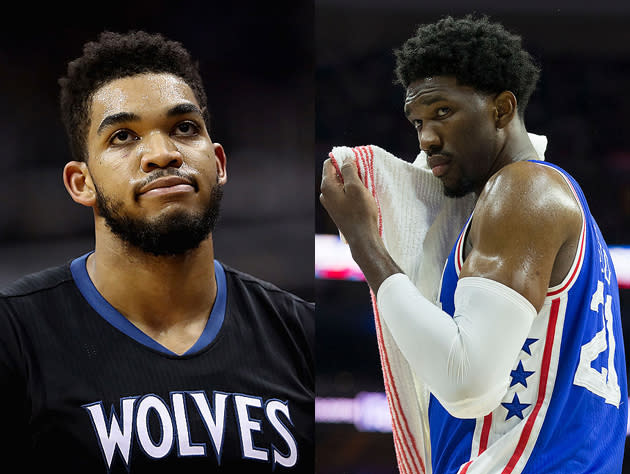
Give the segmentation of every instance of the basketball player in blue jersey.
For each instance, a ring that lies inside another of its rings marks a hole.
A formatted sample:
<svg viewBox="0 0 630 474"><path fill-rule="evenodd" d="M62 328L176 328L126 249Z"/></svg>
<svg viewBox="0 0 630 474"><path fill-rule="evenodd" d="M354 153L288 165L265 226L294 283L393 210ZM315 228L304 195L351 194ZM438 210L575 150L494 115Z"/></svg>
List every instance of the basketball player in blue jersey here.
<svg viewBox="0 0 630 474"><path fill-rule="evenodd" d="M540 72L519 39L494 22L470 16L458 19L447 17L436 23L424 25L396 52L398 80L405 90L404 112L415 130L432 172L442 181L445 194L456 197L474 192L478 198L473 212L445 264L438 302L426 300L388 254L379 235L375 200L359 179L355 163L346 161L339 176L330 160L324 164L320 201L347 241L376 298L378 310L418 379L431 390L428 412L430 459L426 473L621 473L627 421L627 384L617 282L607 247L577 183L564 170L538 160L524 125L524 111Z"/></svg>
<svg viewBox="0 0 630 474"><path fill-rule="evenodd" d="M61 110L74 159L63 168L63 181L73 200L94 210L95 250L64 265L28 276L0 291L0 397L3 421L0 449L4 460L13 459L21 472L108 473L314 472L314 305L259 279L230 268L215 259L212 235L226 178L226 151L209 137L206 97L198 67L182 44L140 31L124 34L105 32L84 46L83 56L68 64L67 76L61 79Z"/></svg>

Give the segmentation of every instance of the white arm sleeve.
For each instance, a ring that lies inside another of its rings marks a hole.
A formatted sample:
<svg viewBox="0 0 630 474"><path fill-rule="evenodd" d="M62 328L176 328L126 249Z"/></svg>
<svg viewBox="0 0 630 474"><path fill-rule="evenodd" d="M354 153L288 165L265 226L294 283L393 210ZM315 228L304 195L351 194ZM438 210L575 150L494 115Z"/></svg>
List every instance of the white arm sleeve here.
<svg viewBox="0 0 630 474"><path fill-rule="evenodd" d="M537 312L530 302L516 291L496 281L478 277L466 277L459 280L454 294L455 316L451 316L427 300L403 273L390 275L381 285L377 293L377 305L379 313L414 372L428 387L448 412L459 418L477 418L486 415L498 406L509 386L509 375L528 334Z"/></svg>

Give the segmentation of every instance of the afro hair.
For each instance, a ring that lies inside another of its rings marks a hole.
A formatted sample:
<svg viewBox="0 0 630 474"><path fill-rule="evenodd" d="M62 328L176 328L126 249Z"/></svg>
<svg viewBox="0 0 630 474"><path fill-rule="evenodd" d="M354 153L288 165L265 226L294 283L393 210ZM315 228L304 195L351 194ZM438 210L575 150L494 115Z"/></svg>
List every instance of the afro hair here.
<svg viewBox="0 0 630 474"><path fill-rule="evenodd" d="M509 89L517 99L519 114L523 118L524 111L540 75L540 70L529 53L522 48L521 37L506 30L501 24L491 22L486 15L476 19L473 15L467 15L462 18L445 17L435 23L420 25L415 35L407 40L400 49L394 51L396 62L395 71L397 82L406 88L414 81L433 76L454 76L459 84L469 86L485 93L499 93Z"/></svg>

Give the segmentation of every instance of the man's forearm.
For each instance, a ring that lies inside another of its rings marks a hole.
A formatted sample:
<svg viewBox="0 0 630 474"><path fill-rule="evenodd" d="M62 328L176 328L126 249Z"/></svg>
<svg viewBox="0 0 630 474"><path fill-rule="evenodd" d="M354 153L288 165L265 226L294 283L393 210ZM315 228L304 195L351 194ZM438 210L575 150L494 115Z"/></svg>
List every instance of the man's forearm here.
<svg viewBox="0 0 630 474"><path fill-rule="evenodd" d="M379 235L371 238L358 238L353 241L348 240L353 259L358 265L367 281L372 291L376 294L382 283L385 279L394 274L403 272L393 259L385 247Z"/></svg>

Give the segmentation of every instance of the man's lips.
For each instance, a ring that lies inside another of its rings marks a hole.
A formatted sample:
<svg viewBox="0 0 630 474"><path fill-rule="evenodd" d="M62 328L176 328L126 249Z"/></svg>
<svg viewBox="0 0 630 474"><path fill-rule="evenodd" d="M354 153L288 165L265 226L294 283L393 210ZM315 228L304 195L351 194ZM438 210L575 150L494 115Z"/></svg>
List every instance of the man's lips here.
<svg viewBox="0 0 630 474"><path fill-rule="evenodd" d="M434 176L438 177L442 176L447 172L451 159L443 155L432 155L427 157L427 163L433 172Z"/></svg>
<svg viewBox="0 0 630 474"><path fill-rule="evenodd" d="M189 192L195 190L193 183L188 179L176 176L161 177L140 188L138 195L151 195L166 194L176 192Z"/></svg>

